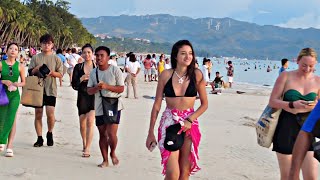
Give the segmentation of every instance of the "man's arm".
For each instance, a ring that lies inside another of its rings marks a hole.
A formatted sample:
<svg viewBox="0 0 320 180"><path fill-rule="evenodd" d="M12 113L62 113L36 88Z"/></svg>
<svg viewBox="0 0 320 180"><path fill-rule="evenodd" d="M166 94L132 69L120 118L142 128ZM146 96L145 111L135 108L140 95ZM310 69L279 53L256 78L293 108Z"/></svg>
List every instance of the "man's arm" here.
<svg viewBox="0 0 320 180"><path fill-rule="evenodd" d="M99 90L98 86L94 86L96 87L87 87L87 92L89 95L93 95L97 93Z"/></svg>
<svg viewBox="0 0 320 180"><path fill-rule="evenodd" d="M292 158L292 162L290 171L289 180L299 180L299 176L301 167L304 159L309 148L310 147L313 136L311 133L306 132L302 130L300 130L296 141L294 145Z"/></svg>

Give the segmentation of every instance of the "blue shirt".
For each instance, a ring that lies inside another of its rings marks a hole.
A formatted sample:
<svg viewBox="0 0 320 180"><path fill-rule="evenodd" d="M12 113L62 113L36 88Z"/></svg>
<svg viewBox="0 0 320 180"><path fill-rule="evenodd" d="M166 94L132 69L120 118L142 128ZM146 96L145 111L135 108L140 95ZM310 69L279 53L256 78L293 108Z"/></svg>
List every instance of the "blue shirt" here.
<svg viewBox="0 0 320 180"><path fill-rule="evenodd" d="M62 62L63 63L67 62L66 61L66 57L64 55L60 54L56 54L60 59Z"/></svg>
<svg viewBox="0 0 320 180"><path fill-rule="evenodd" d="M317 103L317 104L304 123L301 129L302 130L309 133L313 132L313 133L318 134L320 133L320 132L315 132L314 133L315 128L319 130L320 131L319 129L320 128L315 126L319 124L317 123L320 122L320 102Z"/></svg>
<svg viewBox="0 0 320 180"><path fill-rule="evenodd" d="M285 71L286 71L286 68L282 67L281 67L279 71L279 75L280 74Z"/></svg>

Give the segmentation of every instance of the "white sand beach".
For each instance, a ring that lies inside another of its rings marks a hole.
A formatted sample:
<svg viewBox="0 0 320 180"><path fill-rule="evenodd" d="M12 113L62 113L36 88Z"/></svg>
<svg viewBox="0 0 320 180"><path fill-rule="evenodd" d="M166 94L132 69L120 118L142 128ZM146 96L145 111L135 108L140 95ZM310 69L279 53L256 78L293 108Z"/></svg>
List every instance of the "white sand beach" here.
<svg viewBox="0 0 320 180"><path fill-rule="evenodd" d="M14 143L14 158L7 158L0 155L0 179L30 179L34 180L47 179L131 179L135 180L144 179L162 179L159 150L157 148L151 153L145 147L145 141L148 130L150 114L153 100L145 96L154 96L157 82L145 83L141 73L138 85L139 99L129 98L124 100L125 110L123 111L118 133L119 142L117 151L120 162L119 166L110 166L106 168L98 168L97 165L102 162L98 144L98 132L96 127L92 146L90 158L82 158L82 144L80 134L76 103L76 92L68 84L68 76L64 77L63 87L59 87L56 110L56 125L53 133L55 143L53 147L44 146L39 148L32 147L37 138L34 128L34 109L21 106L18 113L16 137ZM270 180L279 179L279 172L275 154L271 149L263 148L257 145L254 124L267 103L271 89L255 86L235 84L233 88L224 90L222 95L208 94L209 108L199 119L202 138L200 145L200 159L199 164L202 169L189 179L214 180L232 180L237 179ZM43 120L43 137L46 133L46 116ZM247 91L243 94L237 94L236 90ZM199 106L199 99L195 107ZM165 108L165 102L161 109ZM207 93L211 89L207 88Z"/></svg>

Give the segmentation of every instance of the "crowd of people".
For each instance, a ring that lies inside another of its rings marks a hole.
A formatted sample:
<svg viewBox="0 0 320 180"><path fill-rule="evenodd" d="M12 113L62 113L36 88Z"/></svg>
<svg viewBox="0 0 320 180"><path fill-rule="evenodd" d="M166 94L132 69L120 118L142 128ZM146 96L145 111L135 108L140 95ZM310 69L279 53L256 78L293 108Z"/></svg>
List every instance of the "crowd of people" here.
<svg viewBox="0 0 320 180"><path fill-rule="evenodd" d="M146 148L151 151L158 144L161 154L162 173L168 179L186 179L200 169L198 162L199 158L199 145L201 137L198 118L207 110L208 104L206 86L212 87L211 94L221 94L221 88L227 86L232 88L234 73L234 67L232 61L226 61L226 71L228 82L223 81L219 71L212 77L213 64L210 59L204 58L202 66L198 65L192 44L187 40L180 40L173 45L170 57L160 53L159 61L156 54L148 54L140 57L131 52L127 54L123 70L117 64L117 55L111 51L108 47L100 46L95 49L89 44L84 45L79 53L76 48L60 49L54 50L54 38L48 34L40 36L41 52L33 55L28 66L24 63L24 56L19 56L20 46L12 42L0 50L7 56L0 63L1 85L5 88L5 93L9 100L8 104L0 105L0 151L5 151L5 157L14 157L13 144L16 128L16 116L20 102L20 94L17 87L23 87L26 83L25 68L28 67L28 76L38 76L44 64L50 70L43 79L43 102L41 107L35 107L34 123L37 139L33 146L40 147L44 145L45 138L47 146L54 146L53 134L55 123L55 109L58 91L58 83L62 87L62 79L65 74L69 75L70 86L77 91L77 105L82 143L82 157L87 158L91 156L90 151L94 133L94 123L97 127L99 132L99 145L103 161L97 166L102 167L109 166L108 157L110 156L113 165L119 165L119 160L116 152L118 141L117 133L124 107L123 101L121 97L126 88L125 98L130 98L131 85L133 89L133 97L138 100L139 94L137 85L139 73L143 71L145 82L157 81L156 95L151 113L149 129L146 139ZM288 67L288 59L281 59L282 66L270 97L269 104L272 108L282 109L273 139L273 149L276 153L280 170L281 179L298 179L301 168L304 179L318 179L318 162L314 157L313 147L314 137L320 137L319 112L320 105L316 105L320 94L320 78L314 74L317 57L315 50L311 48L303 48L297 57L298 70L286 71ZM163 99L165 101L166 107L160 119L157 139L154 130ZM46 138L43 137L42 119L45 106L47 120ZM196 109L194 105L197 98L200 99L200 106Z"/></svg>

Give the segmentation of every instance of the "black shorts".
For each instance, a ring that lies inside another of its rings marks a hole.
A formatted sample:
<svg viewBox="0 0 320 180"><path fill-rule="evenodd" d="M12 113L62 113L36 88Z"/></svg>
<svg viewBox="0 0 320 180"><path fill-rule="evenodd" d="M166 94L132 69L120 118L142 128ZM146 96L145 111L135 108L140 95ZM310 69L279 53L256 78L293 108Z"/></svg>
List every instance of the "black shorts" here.
<svg viewBox="0 0 320 180"><path fill-rule="evenodd" d="M48 96L44 94L43 97L43 103L42 107L45 106L51 106L55 107L56 103L56 97L52 96Z"/></svg>
<svg viewBox="0 0 320 180"><path fill-rule="evenodd" d="M100 116L96 116L96 126L100 126L106 124L119 124L120 123L121 111L118 111L118 115L117 122L111 122L105 121L102 115Z"/></svg>

